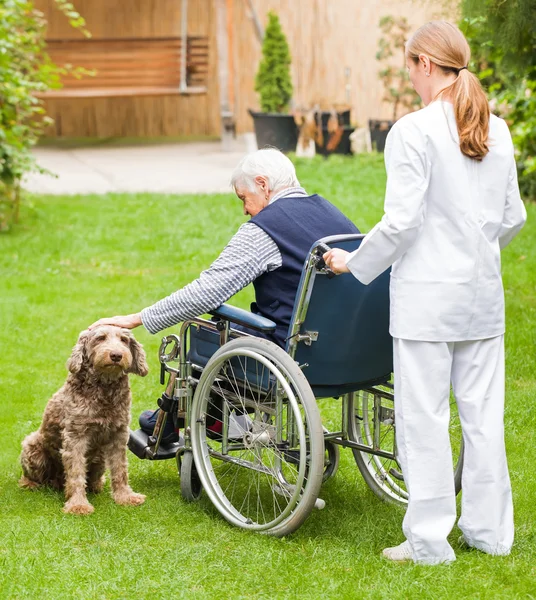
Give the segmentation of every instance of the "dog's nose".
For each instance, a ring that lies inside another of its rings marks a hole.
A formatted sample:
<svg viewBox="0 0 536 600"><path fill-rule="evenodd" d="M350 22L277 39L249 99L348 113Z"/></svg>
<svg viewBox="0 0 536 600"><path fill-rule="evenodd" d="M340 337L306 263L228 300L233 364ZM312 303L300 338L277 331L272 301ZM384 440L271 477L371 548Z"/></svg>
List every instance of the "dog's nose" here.
<svg viewBox="0 0 536 600"><path fill-rule="evenodd" d="M123 355L121 354L123 353L111 352L110 355L110 357L113 362L117 362L121 361Z"/></svg>

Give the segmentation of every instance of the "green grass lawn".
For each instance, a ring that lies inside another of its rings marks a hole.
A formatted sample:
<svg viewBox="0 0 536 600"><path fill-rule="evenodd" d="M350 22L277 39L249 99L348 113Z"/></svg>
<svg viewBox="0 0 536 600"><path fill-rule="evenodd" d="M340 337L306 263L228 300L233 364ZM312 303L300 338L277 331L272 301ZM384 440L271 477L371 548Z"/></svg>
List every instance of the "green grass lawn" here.
<svg viewBox="0 0 536 600"><path fill-rule="evenodd" d="M66 197L33 197L24 206L21 225L0 237L0 430L2 437L0 459L0 599L85 599L260 598L536 598L536 466L535 431L536 371L535 348L536 316L536 205L529 206L529 221L524 231L503 254L508 326L506 436L515 503L516 542L511 556L498 558L458 548L456 529L451 538L459 560L450 566L430 567L391 564L379 557L383 547L401 542L402 511L377 499L361 479L349 450L342 452L340 471L321 491L327 507L314 513L297 532L285 539L275 539L233 528L220 518L205 496L195 505L182 502L174 461L152 463L129 456L132 488L147 495L146 504L135 509L114 505L108 492L90 499L96 510L89 518L62 514L63 495L45 490L32 493L18 489L20 441L38 426L47 400L66 379L65 363L80 331L99 317L135 312L192 280L218 253L244 219L239 201L230 194L211 196L171 196L146 194ZM298 175L308 190L321 193L338 205L366 232L381 217L385 179L381 156L298 161ZM161 392L157 354L160 338L140 328L135 334L147 350L151 371L147 378L132 378L134 421L141 410L153 407ZM246 308L253 293L248 288L233 301ZM322 411L329 410L330 402L322 401Z"/></svg>

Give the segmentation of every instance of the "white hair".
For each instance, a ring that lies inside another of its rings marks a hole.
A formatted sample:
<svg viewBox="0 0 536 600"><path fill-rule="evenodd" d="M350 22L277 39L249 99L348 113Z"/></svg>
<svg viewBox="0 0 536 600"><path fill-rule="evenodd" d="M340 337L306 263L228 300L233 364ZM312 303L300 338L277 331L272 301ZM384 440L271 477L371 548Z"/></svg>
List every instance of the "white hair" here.
<svg viewBox="0 0 536 600"><path fill-rule="evenodd" d="M293 163L280 150L270 148L255 151L248 154L242 159L233 172L231 179L231 186L236 190L238 186L244 186L250 191L255 191L255 177L259 176L263 176L268 179L268 183L270 191L278 191L287 187L300 186Z"/></svg>

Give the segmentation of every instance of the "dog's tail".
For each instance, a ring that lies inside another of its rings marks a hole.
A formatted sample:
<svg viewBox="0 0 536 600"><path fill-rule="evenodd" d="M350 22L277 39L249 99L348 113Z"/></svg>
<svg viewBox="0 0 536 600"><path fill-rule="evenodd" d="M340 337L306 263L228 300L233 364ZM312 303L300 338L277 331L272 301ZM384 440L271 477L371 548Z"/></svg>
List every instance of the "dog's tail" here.
<svg viewBox="0 0 536 600"><path fill-rule="evenodd" d="M45 447L42 434L37 430L28 435L22 442L22 452L20 456L20 462L22 467L23 475L19 481L19 487L27 489L35 489L46 483L49 476L50 467L48 454Z"/></svg>

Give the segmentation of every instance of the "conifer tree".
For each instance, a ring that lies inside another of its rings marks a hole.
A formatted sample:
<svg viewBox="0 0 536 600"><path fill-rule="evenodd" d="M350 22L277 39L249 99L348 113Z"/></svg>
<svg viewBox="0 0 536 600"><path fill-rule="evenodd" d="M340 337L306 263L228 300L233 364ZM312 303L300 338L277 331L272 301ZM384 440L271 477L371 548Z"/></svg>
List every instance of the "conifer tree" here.
<svg viewBox="0 0 536 600"><path fill-rule="evenodd" d="M256 77L255 84L255 89L260 95L261 111L269 113L281 113L286 111L293 92L293 88L290 73L291 57L287 40L280 23L278 16L273 12L268 12L269 21L266 28L262 48L262 57Z"/></svg>

